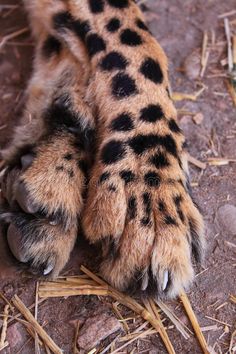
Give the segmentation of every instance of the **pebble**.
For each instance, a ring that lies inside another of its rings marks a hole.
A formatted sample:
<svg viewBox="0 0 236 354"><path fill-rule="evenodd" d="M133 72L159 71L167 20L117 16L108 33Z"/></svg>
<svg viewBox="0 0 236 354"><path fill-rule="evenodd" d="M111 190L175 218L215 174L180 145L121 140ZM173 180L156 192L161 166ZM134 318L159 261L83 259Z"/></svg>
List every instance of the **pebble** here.
<svg viewBox="0 0 236 354"><path fill-rule="evenodd" d="M8 342L11 349L18 348L22 345L24 340L20 331L20 324L18 323L16 323L12 325L7 329L7 334L6 339Z"/></svg>
<svg viewBox="0 0 236 354"><path fill-rule="evenodd" d="M218 210L218 220L219 222L221 227L223 228L231 234L236 235L236 208L235 206L230 204L225 204L227 205L221 206Z"/></svg>
<svg viewBox="0 0 236 354"><path fill-rule="evenodd" d="M82 350L88 351L96 347L99 343L110 335L121 329L122 327L119 321L115 317L107 313L103 313L98 315L88 318L79 332L79 335L77 341L78 347Z"/></svg>
<svg viewBox="0 0 236 354"><path fill-rule="evenodd" d="M193 80L198 78L200 74L201 70L201 59L200 50L198 49L196 50L194 50L191 54L187 56L184 62L184 69L185 73L188 78L188 79Z"/></svg>

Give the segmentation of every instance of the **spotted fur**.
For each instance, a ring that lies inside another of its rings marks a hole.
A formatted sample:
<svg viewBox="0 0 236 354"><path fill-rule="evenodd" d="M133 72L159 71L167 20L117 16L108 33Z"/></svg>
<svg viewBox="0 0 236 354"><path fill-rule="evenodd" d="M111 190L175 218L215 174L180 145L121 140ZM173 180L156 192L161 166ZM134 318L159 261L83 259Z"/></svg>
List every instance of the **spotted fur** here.
<svg viewBox="0 0 236 354"><path fill-rule="evenodd" d="M34 28L34 21L41 24L47 31L49 36L43 46L42 55L49 60L60 52L66 45L66 53L76 61L79 74L77 84L80 84L81 68L85 70L87 82L83 87L83 100L76 89L72 91L81 104L88 102L96 118L96 150L94 162L89 174L88 193L82 217L82 222L85 235L90 242L102 244L100 272L111 284L124 291L134 291L143 294L165 297L173 297L190 284L193 278L192 255L201 255L204 247L203 225L202 218L189 193L187 162L183 148L184 138L176 120L176 111L169 95L168 68L166 57L162 49L148 30L141 12L135 2L130 0L80 0L76 1L46 0L25 0L30 16L34 33L40 33L38 28ZM77 110L73 108L71 97L64 94L55 99L48 112L49 117L55 117L50 122L45 117L44 122L53 135L59 123L65 133L65 141L71 133L78 131L76 149L92 153L83 141L87 130L81 122L81 114L77 122ZM61 164L53 164L55 173L67 173L67 178L74 179L77 170L66 165L72 162L73 151L63 151ZM37 190L38 187L29 172L24 182L30 182L32 188ZM47 202L44 194L40 192L42 204ZM66 111L61 111L61 106L65 107L66 102ZM91 128L93 120L91 116L89 120ZM79 164L87 159L82 157ZM58 87L54 91L58 97ZM42 147L46 145L42 139ZM39 112L39 107L33 108Z"/></svg>

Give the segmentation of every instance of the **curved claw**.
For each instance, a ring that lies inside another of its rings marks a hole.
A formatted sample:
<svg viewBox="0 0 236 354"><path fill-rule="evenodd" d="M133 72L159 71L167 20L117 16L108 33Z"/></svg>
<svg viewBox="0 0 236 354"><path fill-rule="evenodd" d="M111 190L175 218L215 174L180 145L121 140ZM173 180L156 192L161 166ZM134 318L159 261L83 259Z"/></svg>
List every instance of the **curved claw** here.
<svg viewBox="0 0 236 354"><path fill-rule="evenodd" d="M168 282L169 278L169 275L167 269L165 272L164 270L163 282L162 287L162 289L164 292L167 287Z"/></svg>
<svg viewBox="0 0 236 354"><path fill-rule="evenodd" d="M43 270L43 275L45 275L45 276L49 274L49 272L50 274L53 269L55 267L51 264L50 264L47 266L48 267Z"/></svg>
<svg viewBox="0 0 236 354"><path fill-rule="evenodd" d="M10 249L12 253L16 259L23 263L27 263L29 260L29 259L23 251L21 245L21 241L22 235L18 228L13 224L10 224L8 228L7 235L8 244Z"/></svg>
<svg viewBox="0 0 236 354"><path fill-rule="evenodd" d="M28 154L21 156L21 164L23 171L27 169L32 164L34 157L34 155L29 153L30 154Z"/></svg>
<svg viewBox="0 0 236 354"><path fill-rule="evenodd" d="M34 205L30 199L28 190L23 182L20 182L17 187L15 193L15 198L21 208L27 213L33 214L37 213L38 209L38 207Z"/></svg>

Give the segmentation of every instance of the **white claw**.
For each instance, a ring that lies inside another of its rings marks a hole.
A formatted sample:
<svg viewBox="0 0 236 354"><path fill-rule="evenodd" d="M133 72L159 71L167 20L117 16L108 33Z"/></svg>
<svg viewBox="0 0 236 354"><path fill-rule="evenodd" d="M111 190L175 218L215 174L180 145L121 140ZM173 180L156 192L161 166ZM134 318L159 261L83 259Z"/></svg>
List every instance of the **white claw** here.
<svg viewBox="0 0 236 354"><path fill-rule="evenodd" d="M53 269L54 267L51 265L47 265L49 266L45 269L44 269L43 273L44 275L48 275Z"/></svg>
<svg viewBox="0 0 236 354"><path fill-rule="evenodd" d="M162 290L164 291L166 289L169 278L168 272L167 269L164 273L163 282Z"/></svg>

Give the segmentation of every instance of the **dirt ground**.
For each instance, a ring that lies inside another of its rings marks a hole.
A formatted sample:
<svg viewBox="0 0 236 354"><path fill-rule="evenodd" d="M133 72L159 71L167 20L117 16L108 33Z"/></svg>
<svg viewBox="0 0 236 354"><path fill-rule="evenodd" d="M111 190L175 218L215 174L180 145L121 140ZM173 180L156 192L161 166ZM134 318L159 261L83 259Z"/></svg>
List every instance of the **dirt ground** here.
<svg viewBox="0 0 236 354"><path fill-rule="evenodd" d="M235 0L187 0L148 0L144 3L148 8L145 14L151 30L168 54L170 65L170 74L173 91L188 93L197 92L203 83L206 90L195 101L185 100L177 103L177 107L180 111L179 119L188 141L188 148L191 155L199 160L207 162L209 157L222 157L236 159L236 110L226 86L225 77L228 69L219 63L227 57L227 50L223 20L218 18L219 14L235 10ZM196 280L188 295L201 327L209 327L204 333L208 344L213 348L212 353L229 353L230 340L236 326L236 306L229 299L231 294L236 294L236 258L235 225L236 215L232 213L230 222L226 217L219 217L219 208L227 204L236 206L236 163L232 162L222 166L207 165L206 169L202 170L190 164L194 195L202 210L205 219L208 248L204 266L196 270ZM33 43L29 31L7 42L0 48L0 141L1 147L9 141L13 128L19 117L24 97L24 91L27 81L30 76L33 53ZM110 300L104 298L80 296L71 298L49 299L39 305L39 321L66 354L73 353L72 345L75 332L74 322L102 312L111 311ZM8 251L3 234L0 240L0 291L9 299L16 293L29 306L34 303L36 280L26 275L14 261ZM6 35L28 26L21 2L14 0L0 0L0 40ZM183 69L184 60L197 48L201 48L204 30L208 32L210 53L204 76L199 80L189 79ZM8 338L10 345L3 353L26 354L34 353L34 343L21 324L10 324ZM194 334L186 341L167 319L164 324L169 327L168 332L177 354L202 353ZM157 334L135 341L119 353L166 353L160 338ZM81 241L76 247L71 260L65 271L68 274L77 274L80 263L89 264L93 256L85 243ZM191 328L183 311L180 300L167 302L177 316ZM96 348L101 348L110 343L118 334L114 334ZM236 35L236 13L229 17ZM194 122L197 112L200 117L200 125ZM132 313L123 309L125 316L130 317ZM0 314L5 304L0 300ZM130 328L135 328L135 324L129 321ZM18 5L15 7L8 7L3 5ZM141 323L139 318L136 323Z"/></svg>

